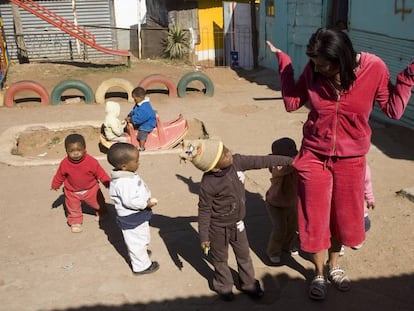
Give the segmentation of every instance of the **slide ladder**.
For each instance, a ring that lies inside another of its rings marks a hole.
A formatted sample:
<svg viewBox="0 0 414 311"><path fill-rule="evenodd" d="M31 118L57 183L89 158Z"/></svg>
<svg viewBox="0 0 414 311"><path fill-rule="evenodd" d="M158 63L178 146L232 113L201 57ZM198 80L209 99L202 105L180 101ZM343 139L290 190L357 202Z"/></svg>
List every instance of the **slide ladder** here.
<svg viewBox="0 0 414 311"><path fill-rule="evenodd" d="M95 49L105 53L120 56L125 56L129 57L130 55L129 51L123 50L116 50L104 47L97 44L94 35L72 23L35 2L31 0L8 0L13 3L33 14L56 27L72 36L89 46Z"/></svg>

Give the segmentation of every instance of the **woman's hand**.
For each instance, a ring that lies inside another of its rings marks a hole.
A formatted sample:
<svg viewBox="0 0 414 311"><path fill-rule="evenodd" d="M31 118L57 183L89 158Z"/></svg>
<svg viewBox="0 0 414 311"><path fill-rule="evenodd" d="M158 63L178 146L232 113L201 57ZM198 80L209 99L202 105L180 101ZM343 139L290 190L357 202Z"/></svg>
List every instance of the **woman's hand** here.
<svg viewBox="0 0 414 311"><path fill-rule="evenodd" d="M275 47L270 41L266 41L266 43L272 53L276 54L280 52L281 52L281 50Z"/></svg>

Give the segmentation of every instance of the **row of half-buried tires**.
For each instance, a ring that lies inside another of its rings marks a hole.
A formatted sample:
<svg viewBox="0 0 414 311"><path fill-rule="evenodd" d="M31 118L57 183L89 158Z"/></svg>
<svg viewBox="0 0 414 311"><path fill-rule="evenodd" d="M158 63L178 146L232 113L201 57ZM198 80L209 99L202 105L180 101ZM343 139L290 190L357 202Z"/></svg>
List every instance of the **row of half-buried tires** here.
<svg viewBox="0 0 414 311"><path fill-rule="evenodd" d="M39 95L42 105L56 105L61 103L62 96L64 92L70 89L75 89L79 91L83 94L85 103L90 104L95 102L99 104L104 103L106 94L110 88L117 87L122 88L128 95L128 101L133 102L131 93L135 86L127 80L120 78L111 78L102 82L97 88L95 92L91 89L89 85L80 80L72 79L63 80L54 87L49 98L49 94L45 87L35 81L27 80L20 81L13 84L6 90L4 97L4 105L12 108L15 104L14 98L17 93L21 91L31 91ZM170 97L185 97L187 92L187 86L193 81L198 81L202 83L204 87L203 92L208 96L213 96L214 92L214 85L210 78L205 74L201 72L191 72L184 75L179 81L177 85L166 76L159 74L154 74L147 76L139 82L138 86L142 87L148 91L149 86L153 84L162 84L166 86Z"/></svg>

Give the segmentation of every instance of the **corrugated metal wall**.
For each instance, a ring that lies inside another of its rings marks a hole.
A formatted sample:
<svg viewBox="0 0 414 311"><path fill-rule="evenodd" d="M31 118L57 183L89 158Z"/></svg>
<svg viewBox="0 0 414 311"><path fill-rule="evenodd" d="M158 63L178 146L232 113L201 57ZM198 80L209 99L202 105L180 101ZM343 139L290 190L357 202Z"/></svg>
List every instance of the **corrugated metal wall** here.
<svg viewBox="0 0 414 311"><path fill-rule="evenodd" d="M265 41L270 40L281 49L289 54L292 59L292 63L295 73L295 78L298 78L308 61L305 52L308 41L312 33L323 24L323 0L317 0L308 1L302 0L274 0L275 16L266 16L266 1L260 1L260 8L259 35L259 53L258 64L262 66L277 70L277 64L276 59L266 46Z"/></svg>
<svg viewBox="0 0 414 311"><path fill-rule="evenodd" d="M351 29L349 34L356 50L370 52L375 54L382 58L389 68L391 78L394 83L396 75L404 69L409 63L414 55L414 41L398 39L378 34L355 30ZM406 126L414 129L414 93L413 93L409 104L402 118L398 121L393 121L385 116L377 105L374 106L373 117L388 122Z"/></svg>
<svg viewBox="0 0 414 311"><path fill-rule="evenodd" d="M113 59L117 57L115 56L98 51L80 42L80 55L78 52L76 39L57 28L25 10L19 7L25 42L28 52L29 60L33 61L48 60L56 60ZM85 0L76 2L78 26L85 29L94 35L97 43L102 46L113 49L117 49L117 41L115 37L113 14L111 0ZM13 17L10 3L1 3L0 8L4 23L4 29L9 53L12 60L17 60L17 52L13 27ZM56 1L37 1L38 3L54 13L71 22L74 23L74 19L71 0L60 0Z"/></svg>

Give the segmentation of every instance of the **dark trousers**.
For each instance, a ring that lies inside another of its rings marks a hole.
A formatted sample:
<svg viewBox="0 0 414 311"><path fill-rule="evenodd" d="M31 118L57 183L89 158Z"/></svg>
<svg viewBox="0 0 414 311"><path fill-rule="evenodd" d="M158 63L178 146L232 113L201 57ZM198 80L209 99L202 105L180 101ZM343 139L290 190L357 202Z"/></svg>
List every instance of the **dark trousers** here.
<svg viewBox="0 0 414 311"><path fill-rule="evenodd" d="M213 289L220 294L231 292L234 282L228 262L228 257L229 245L231 245L236 258L241 290L251 291L255 289L256 280L255 278L253 266L249 251L249 245L247 237L246 230L239 232L236 227L235 224L232 228L227 228L212 226L210 228L210 237L212 260L215 269L213 283Z"/></svg>
<svg viewBox="0 0 414 311"><path fill-rule="evenodd" d="M294 241L296 237L297 225L297 206L285 207L276 207L272 206L266 202L266 206L272 226L271 233L268 241L267 248L266 252L269 257L281 256L283 251L289 253L293 245Z"/></svg>

